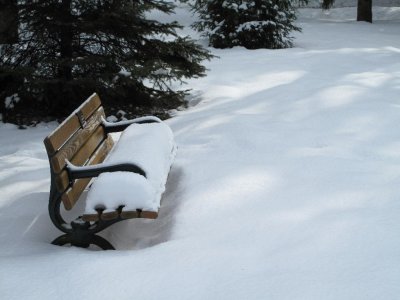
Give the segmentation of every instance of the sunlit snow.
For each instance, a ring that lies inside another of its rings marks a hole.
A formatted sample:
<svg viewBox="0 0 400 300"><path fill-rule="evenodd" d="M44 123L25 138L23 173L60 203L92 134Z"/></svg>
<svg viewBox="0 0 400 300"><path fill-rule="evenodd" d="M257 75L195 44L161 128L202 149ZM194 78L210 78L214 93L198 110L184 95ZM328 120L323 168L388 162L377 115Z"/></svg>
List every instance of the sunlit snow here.
<svg viewBox="0 0 400 300"><path fill-rule="evenodd" d="M179 149L169 176L158 219L125 221L112 226L103 234L118 250L105 252L75 248L53 246L49 243L61 233L50 222L47 210L50 181L48 160L42 141L57 125L52 123L21 131L11 124L0 124L0 299L244 299L313 299L352 300L400 299L400 129L400 8L374 8L374 24L355 22L356 8L339 8L326 12L316 9L302 9L298 23L304 31L296 34L295 48L282 50L247 50L240 48L211 51L220 57L207 62L208 77L187 81L192 90L189 109L177 112L167 123L172 129ZM173 17L188 25L193 19L184 6ZM85 201L70 214L70 218L84 208ZM181 31L196 35L191 28Z"/></svg>

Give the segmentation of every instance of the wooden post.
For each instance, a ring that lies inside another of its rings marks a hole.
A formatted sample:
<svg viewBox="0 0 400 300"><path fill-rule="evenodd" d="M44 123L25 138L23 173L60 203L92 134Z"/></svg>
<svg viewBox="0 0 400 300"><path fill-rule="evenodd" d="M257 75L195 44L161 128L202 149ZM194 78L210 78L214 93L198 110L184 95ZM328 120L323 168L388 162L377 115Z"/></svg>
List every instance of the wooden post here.
<svg viewBox="0 0 400 300"><path fill-rule="evenodd" d="M0 0L0 44L12 44L18 42L18 17L17 0Z"/></svg>

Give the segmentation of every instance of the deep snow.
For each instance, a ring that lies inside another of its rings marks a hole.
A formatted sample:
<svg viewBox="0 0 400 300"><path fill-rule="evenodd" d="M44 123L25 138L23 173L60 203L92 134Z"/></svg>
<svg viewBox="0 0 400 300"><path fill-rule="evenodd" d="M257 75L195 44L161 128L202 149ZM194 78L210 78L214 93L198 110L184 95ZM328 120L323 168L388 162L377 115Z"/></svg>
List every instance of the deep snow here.
<svg viewBox="0 0 400 300"><path fill-rule="evenodd" d="M168 122L174 133L179 149L167 185L159 218L155 220L133 220L114 225L103 234L120 250L103 252L49 245L59 233L50 222L47 212L49 181L48 163L42 140L57 124L49 124L26 130L18 130L11 124L0 124L0 241L0 294L2 299L281 299L400 299L400 259L399 190L400 176L400 14L398 9L388 8L375 13L375 24L356 23L352 9L337 9L328 14L313 10L303 10L299 22L304 32L297 34L296 48L276 51L264 50L249 51L242 48L212 51L220 57L206 64L209 70L207 78L188 81L194 95L189 110L176 113ZM190 16L181 9L178 18L190 21Z"/></svg>
<svg viewBox="0 0 400 300"><path fill-rule="evenodd" d="M166 123L158 119L157 123L137 124L132 124L125 129L104 162L106 164L134 164L144 171L145 176L130 172L102 173L93 183L87 195L86 202L85 214L97 214L96 208L103 207L105 213L114 211L123 205L123 209L127 211L135 211L138 209L145 211L153 211L158 212L160 207L161 197L164 192L168 175L176 154L176 147L172 131Z"/></svg>

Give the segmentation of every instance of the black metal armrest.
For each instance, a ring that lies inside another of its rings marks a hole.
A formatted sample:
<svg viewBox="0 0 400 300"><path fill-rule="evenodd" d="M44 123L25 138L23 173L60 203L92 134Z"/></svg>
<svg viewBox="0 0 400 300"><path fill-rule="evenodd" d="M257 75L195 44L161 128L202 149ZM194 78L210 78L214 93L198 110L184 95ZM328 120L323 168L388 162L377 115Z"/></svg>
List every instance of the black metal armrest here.
<svg viewBox="0 0 400 300"><path fill-rule="evenodd" d="M161 121L160 119L154 116L146 116L148 117L144 117L136 118L131 120L116 122L115 123L106 121L104 118L102 121L102 125L104 129L107 134L113 132L120 132L124 130L129 126L132 124L139 124L156 123L160 123Z"/></svg>
<svg viewBox="0 0 400 300"><path fill-rule="evenodd" d="M81 178L90 178L99 176L101 173L110 172L116 172L121 171L132 172L143 176L147 178L144 170L138 166L132 163L127 163L109 164L105 163L101 164L86 166L76 166L71 163L67 160L67 171L69 176L69 180L72 181Z"/></svg>

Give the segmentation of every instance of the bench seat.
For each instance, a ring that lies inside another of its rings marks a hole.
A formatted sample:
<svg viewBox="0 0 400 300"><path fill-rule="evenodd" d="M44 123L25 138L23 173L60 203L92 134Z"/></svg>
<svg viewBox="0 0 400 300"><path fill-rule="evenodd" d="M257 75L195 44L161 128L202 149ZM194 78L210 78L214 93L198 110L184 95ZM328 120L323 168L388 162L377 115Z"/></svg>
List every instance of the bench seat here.
<svg viewBox="0 0 400 300"><path fill-rule="evenodd" d="M135 173L122 171L118 172L108 172L100 174L93 183L87 195L85 211L83 217L84 220L93 221L102 216L105 218L115 218L118 214L123 218L131 218L134 214L142 213L141 217L156 218L159 210L161 197L164 191L169 171L175 157L176 149L171 129L164 123L160 121L159 123L137 124L132 124L123 131L118 141L103 164L110 165L132 163L141 168L145 172L146 177Z"/></svg>

